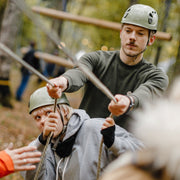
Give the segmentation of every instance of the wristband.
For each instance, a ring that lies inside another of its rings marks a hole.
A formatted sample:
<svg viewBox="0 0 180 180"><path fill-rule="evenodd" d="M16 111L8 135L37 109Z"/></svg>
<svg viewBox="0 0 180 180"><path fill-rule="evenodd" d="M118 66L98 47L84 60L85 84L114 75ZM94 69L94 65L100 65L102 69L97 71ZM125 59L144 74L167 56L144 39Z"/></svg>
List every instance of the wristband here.
<svg viewBox="0 0 180 180"><path fill-rule="evenodd" d="M131 110L132 110L135 104L134 105L133 98L130 96L126 95L126 97L128 97L130 101L129 107L128 108L125 113L127 113Z"/></svg>

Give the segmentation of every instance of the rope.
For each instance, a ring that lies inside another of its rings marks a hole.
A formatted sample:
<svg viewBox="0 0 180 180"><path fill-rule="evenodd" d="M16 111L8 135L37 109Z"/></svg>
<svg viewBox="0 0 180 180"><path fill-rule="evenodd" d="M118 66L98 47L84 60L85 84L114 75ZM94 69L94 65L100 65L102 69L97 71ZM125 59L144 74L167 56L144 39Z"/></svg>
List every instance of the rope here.
<svg viewBox="0 0 180 180"><path fill-rule="evenodd" d="M41 160L39 164L35 175L34 180L38 180L38 176L41 170L43 162L44 162L46 151L49 144L52 136L53 136L53 133L51 132L48 137L44 148L43 151L41 158Z"/></svg>
<svg viewBox="0 0 180 180"><path fill-rule="evenodd" d="M41 161L40 161L35 175L34 180L38 180L38 176L41 170L43 162L44 162L45 157L47 148L50 142L52 137L53 137L53 132L51 132L48 136L45 146L43 150L42 156L41 157ZM54 108L54 113L56 111L57 103L57 99L55 99Z"/></svg>
<svg viewBox="0 0 180 180"><path fill-rule="evenodd" d="M102 152L103 142L103 138L102 136L101 141L99 149L98 161L97 168L96 180L100 179L99 178L101 167L101 158Z"/></svg>
<svg viewBox="0 0 180 180"><path fill-rule="evenodd" d="M98 160L97 169L96 180L100 179L99 178L100 173L101 169L101 158L102 154L103 142L103 136L101 139L99 150ZM112 112L109 117L111 117L112 119L113 115Z"/></svg>

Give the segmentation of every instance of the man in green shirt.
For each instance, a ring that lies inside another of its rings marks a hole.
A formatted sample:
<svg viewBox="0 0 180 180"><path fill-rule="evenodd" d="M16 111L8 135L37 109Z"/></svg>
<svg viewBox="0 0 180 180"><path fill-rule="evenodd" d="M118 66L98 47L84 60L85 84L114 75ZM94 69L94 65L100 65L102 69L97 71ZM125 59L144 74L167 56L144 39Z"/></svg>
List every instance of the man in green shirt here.
<svg viewBox="0 0 180 180"><path fill-rule="evenodd" d="M85 84L86 86L84 96L80 105L80 108L85 109L90 116L91 117L107 117L111 113L116 116L114 119L117 124L125 128L128 126L128 117L131 110L140 107L142 107L145 102L150 101L159 96L167 89L168 83L168 79L167 75L155 66L144 59L143 54L147 47L153 44L155 40L155 34L157 30L158 18L157 12L150 6L140 4L136 4L127 9L122 19L122 28L120 32L121 46L120 51L99 51L88 53L81 57L80 62L91 70L100 80L115 96L117 103L109 100L100 90L96 88L78 68L70 69L61 76L50 80L55 86L53 87L47 85L47 89L50 96L56 98L60 97L62 92L72 92L76 91Z"/></svg>

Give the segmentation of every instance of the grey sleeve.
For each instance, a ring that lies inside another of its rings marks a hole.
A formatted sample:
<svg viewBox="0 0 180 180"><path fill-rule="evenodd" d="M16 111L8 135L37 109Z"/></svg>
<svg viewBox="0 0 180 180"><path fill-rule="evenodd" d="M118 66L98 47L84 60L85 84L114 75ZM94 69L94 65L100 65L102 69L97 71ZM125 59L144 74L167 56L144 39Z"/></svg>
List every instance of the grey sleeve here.
<svg viewBox="0 0 180 180"><path fill-rule="evenodd" d="M113 145L109 148L110 152L111 150L115 156L118 156L123 153L129 151L133 151L133 152L137 150L143 149L144 147L143 143L132 135L132 134L128 132L124 129L118 126L116 126L115 135L115 139Z"/></svg>
<svg viewBox="0 0 180 180"><path fill-rule="evenodd" d="M44 160L40 171L38 176L38 180L44 180L55 179L56 175L55 170L56 172L55 165L55 160L51 149L49 145L46 151L45 159ZM36 164L36 169L34 170L29 171L25 171L21 172L22 177L23 175L24 180L30 180L34 179L39 163ZM38 137L37 139L29 144L29 146L36 146L38 151L43 152L44 146L44 145L39 142Z"/></svg>

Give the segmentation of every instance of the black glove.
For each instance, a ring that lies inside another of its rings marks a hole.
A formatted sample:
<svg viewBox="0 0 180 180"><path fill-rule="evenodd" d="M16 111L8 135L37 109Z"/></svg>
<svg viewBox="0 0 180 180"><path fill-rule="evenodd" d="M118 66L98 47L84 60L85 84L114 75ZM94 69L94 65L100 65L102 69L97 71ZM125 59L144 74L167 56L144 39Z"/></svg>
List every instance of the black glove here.
<svg viewBox="0 0 180 180"><path fill-rule="evenodd" d="M44 140L43 137L43 133L41 133L39 137L39 140L41 144L45 145L47 140L48 139Z"/></svg>
<svg viewBox="0 0 180 180"><path fill-rule="evenodd" d="M101 134L103 135L104 144L109 148L111 147L114 142L115 136L115 125L110 127L109 127L105 129L101 130Z"/></svg>

